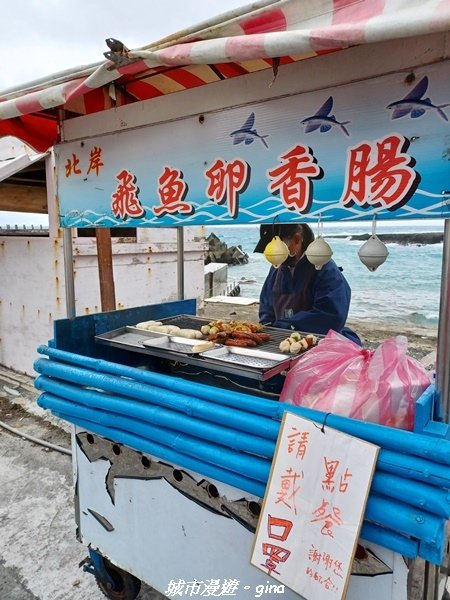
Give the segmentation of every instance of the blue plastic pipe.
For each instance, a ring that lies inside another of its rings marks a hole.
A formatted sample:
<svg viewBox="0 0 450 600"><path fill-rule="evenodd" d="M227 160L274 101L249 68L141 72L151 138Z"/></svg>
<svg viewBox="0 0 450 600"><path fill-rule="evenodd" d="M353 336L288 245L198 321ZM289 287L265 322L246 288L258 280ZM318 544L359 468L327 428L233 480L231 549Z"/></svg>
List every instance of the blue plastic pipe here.
<svg viewBox="0 0 450 600"><path fill-rule="evenodd" d="M245 451L272 459L274 453L275 443L254 436L188 417L162 408L144 404L125 398L89 390L40 375L35 383L36 388L50 393L61 398L86 406L162 426L225 445L239 451ZM377 471L374 475L371 490L386 495L443 517L450 517L450 500L448 491L415 481L410 481L385 472Z"/></svg>
<svg viewBox="0 0 450 600"><path fill-rule="evenodd" d="M388 529L376 525L376 524L364 521L361 528L360 537L365 540L390 549L409 558L416 558L419 553L419 545L418 541L407 537Z"/></svg>
<svg viewBox="0 0 450 600"><path fill-rule="evenodd" d="M450 441L401 430L326 413L316 410L293 406L241 393L190 382L170 376L143 370L52 348L43 345L38 347L38 352L58 360L79 365L91 370L128 377L166 389L177 391L212 402L234 407L281 420L283 414L286 410L321 424L325 421L330 427L371 442L388 449L418 456L443 464L450 465ZM261 430L258 435L266 437Z"/></svg>
<svg viewBox="0 0 450 600"><path fill-rule="evenodd" d="M94 409L98 409L165 427L227 446L239 451L245 451L272 459L276 442L270 442L261 438L189 417L158 407L144 404L125 398L89 390L40 375L35 383L37 388L59 397ZM402 501L442 517L450 517L450 497L447 490L436 488L420 482L403 478L378 470L374 475L371 490ZM381 460L381 467L386 466L385 461Z"/></svg>
<svg viewBox="0 0 450 600"><path fill-rule="evenodd" d="M406 479L412 479L424 482L434 486L446 488L450 488L450 470L447 466L417 457L388 450L383 449L379 451L377 463L377 469L395 474Z"/></svg>
<svg viewBox="0 0 450 600"><path fill-rule="evenodd" d="M35 364L35 369L39 372L49 376L72 382L80 386L85 385L132 397L147 403L152 403L185 413L196 418L203 419L266 437L272 440L276 440L278 435L280 423L258 415L246 413L230 407L220 406L198 399L161 389L122 377L97 373L81 368L55 362L44 359L38 359ZM446 466L417 457L393 452L389 450L381 449L378 456L377 469L396 474L407 478L411 478L441 487L450 487L450 470ZM392 435L399 433L407 433L384 427ZM326 423L331 424L331 414ZM349 419L340 418L344 421Z"/></svg>
<svg viewBox="0 0 450 600"><path fill-rule="evenodd" d="M368 499L366 506L365 518L369 521L385 526L398 532L425 542L434 546L438 547L442 545L444 540L443 532L445 520L441 518L411 506L377 494L371 494Z"/></svg>
<svg viewBox="0 0 450 600"><path fill-rule="evenodd" d="M94 371L127 377L161 388L186 394L223 405L230 406L250 412L270 417L277 418L279 411L276 404L251 395L195 382L191 382L168 375L139 369L132 367L65 351L42 345L37 348L38 353L46 355L55 360L72 364Z"/></svg>
<svg viewBox="0 0 450 600"><path fill-rule="evenodd" d="M232 429L196 418L192 418L174 411L122 397L85 389L78 386L66 383L41 375L35 380L35 388L88 407L103 410L181 432L220 444L241 452L247 452L272 459L275 448L275 442L250 434Z"/></svg>
<svg viewBox="0 0 450 600"><path fill-rule="evenodd" d="M45 392L38 400L38 405L50 409L57 414L63 415L73 422L83 421L104 427L131 433L143 439L168 446L180 454L186 454L203 462L214 464L236 473L247 472L251 478L266 484L271 464L256 457L249 457L247 461L240 455L224 450L188 436L178 435L171 431L146 425L128 418L120 417L107 412L90 409L57 397ZM417 538L434 546L442 533L443 519L383 496L372 494L369 498L366 511L367 519Z"/></svg>
<svg viewBox="0 0 450 600"><path fill-rule="evenodd" d="M152 403L196 417L226 425L232 428L253 433L256 432L259 436L274 440L278 436L279 422L260 416L225 406L221 406L196 398L194 403L189 395L165 389L159 388L123 377L98 373L77 367L43 359L38 359L34 364L34 369L39 373L83 386L95 387L110 392L126 395L148 403Z"/></svg>
<svg viewBox="0 0 450 600"><path fill-rule="evenodd" d="M105 427L112 428L135 434L140 437L167 446L176 451L229 470L236 473L248 473L250 479L266 483L268 479L271 465L270 461L259 457L233 451L222 446L209 443L194 437L108 412L96 410L79 405L45 392L38 400L38 404L44 408L48 408L56 413L63 413L75 419L96 423Z"/></svg>
<svg viewBox="0 0 450 600"><path fill-rule="evenodd" d="M58 417L74 424L85 430L95 433L105 438L115 440L111 443L123 444L134 449L152 455L158 459L198 473L201 478L208 477L237 488L260 498L264 496L266 485L242 476L234 472L223 469L214 464L204 462L178 452L170 448L121 430L105 426L78 418L74 418L68 414L51 411ZM38 400L39 405L48 409L47 402L48 398L42 398L48 394L42 394Z"/></svg>
<svg viewBox="0 0 450 600"><path fill-rule="evenodd" d="M157 425L165 427L230 447L235 450L248 452L272 459L275 447L275 441L271 441L197 419L193 419L184 415L156 406L148 405L126 398L85 389L41 375L35 382L36 388L79 404ZM395 472L399 471L398 456L388 451L383 451L378 462L371 489L392 498L397 499L440 516L449 518L450 514L450 497L447 489L437 489L430 485L408 479L412 476L410 470L402 466L402 472L406 477L400 477L381 470L390 468ZM415 477L420 476L430 480L427 470L419 470L414 473ZM446 485L450 482L438 480L438 485ZM401 461L405 461L405 456L400 456ZM416 457L413 464L417 463Z"/></svg>
<svg viewBox="0 0 450 600"><path fill-rule="evenodd" d="M376 492L416 507L440 517L446 518L450 518L450 495L448 489L438 488L418 481L410 480L388 473L378 470L374 475L371 487L371 492Z"/></svg>

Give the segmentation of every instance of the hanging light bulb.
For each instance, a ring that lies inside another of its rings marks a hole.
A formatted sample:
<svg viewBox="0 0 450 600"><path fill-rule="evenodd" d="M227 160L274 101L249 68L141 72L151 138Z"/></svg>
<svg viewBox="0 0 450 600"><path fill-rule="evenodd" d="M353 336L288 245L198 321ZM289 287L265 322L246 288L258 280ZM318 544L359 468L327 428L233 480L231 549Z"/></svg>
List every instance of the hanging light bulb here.
<svg viewBox="0 0 450 600"><path fill-rule="evenodd" d="M305 254L309 262L313 264L318 271L331 259L333 252L329 244L322 238L322 224L319 214L318 227L318 236L313 242L309 244L305 252Z"/></svg>
<svg viewBox="0 0 450 600"><path fill-rule="evenodd" d="M374 216L372 224L372 235L361 247L358 252L358 255L361 261L369 270L373 272L382 264L386 261L389 252L385 244L380 240L376 234L376 217Z"/></svg>
<svg viewBox="0 0 450 600"><path fill-rule="evenodd" d="M289 252L287 245L281 240L279 236L275 236L269 243L264 250L264 255L267 260L271 263L274 268L279 268L282 263L288 258Z"/></svg>

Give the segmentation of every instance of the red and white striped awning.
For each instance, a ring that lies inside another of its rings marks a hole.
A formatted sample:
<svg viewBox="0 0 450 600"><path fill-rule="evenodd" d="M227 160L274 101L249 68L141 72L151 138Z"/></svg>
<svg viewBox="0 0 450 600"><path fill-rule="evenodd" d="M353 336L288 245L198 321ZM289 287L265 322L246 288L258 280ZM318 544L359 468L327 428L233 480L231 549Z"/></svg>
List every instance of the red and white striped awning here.
<svg viewBox="0 0 450 600"><path fill-rule="evenodd" d="M57 141L58 109L63 109L64 119L108 109L112 107L146 100L238 76L361 44L408 37L450 30L450 0L286 0L270 1L264 0L237 11L232 11L217 18L138 50L111 53L111 58L99 64L57 74L49 78L0 95L0 135L14 135L39 151L45 151Z"/></svg>

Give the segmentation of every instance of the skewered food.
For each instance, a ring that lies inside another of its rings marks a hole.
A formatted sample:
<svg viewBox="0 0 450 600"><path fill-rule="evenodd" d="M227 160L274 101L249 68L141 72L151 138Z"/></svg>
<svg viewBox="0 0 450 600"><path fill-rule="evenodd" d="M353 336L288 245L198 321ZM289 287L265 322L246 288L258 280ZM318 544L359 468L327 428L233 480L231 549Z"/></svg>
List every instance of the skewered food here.
<svg viewBox="0 0 450 600"><path fill-rule="evenodd" d="M318 343L318 337L312 334L308 334L304 336L297 332L293 332L292 334L280 343L279 348L281 352L286 353L295 354L293 355L299 354Z"/></svg>
<svg viewBox="0 0 450 600"><path fill-rule="evenodd" d="M244 347L254 347L270 340L270 336L263 331L263 326L259 324L235 321L226 322L220 321L214 321L201 328L201 332L206 336L208 340L229 346Z"/></svg>
<svg viewBox="0 0 450 600"><path fill-rule="evenodd" d="M236 321L224 322L219 320L217 321L213 321L208 324L201 327L201 333L206 336L211 335L215 335L220 332L232 333L234 331L250 333L259 333L263 331L263 326L258 323L253 323Z"/></svg>
<svg viewBox="0 0 450 600"><path fill-rule="evenodd" d="M288 353L290 352L290 347L291 345L288 339L284 340L280 343L279 348L281 352Z"/></svg>

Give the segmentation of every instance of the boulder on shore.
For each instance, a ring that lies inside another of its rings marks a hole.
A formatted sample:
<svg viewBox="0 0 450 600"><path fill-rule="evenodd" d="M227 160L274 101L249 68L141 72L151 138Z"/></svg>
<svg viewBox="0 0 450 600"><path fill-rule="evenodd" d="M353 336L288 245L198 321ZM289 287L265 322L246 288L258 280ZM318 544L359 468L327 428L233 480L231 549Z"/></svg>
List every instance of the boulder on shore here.
<svg viewBox="0 0 450 600"><path fill-rule="evenodd" d="M209 245L209 247L205 255L205 264L208 264L212 262L225 263L231 265L248 264L248 255L244 250L243 252L241 245L228 247L226 243L222 242L214 233L211 233L206 240Z"/></svg>

